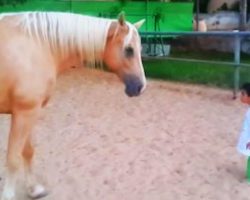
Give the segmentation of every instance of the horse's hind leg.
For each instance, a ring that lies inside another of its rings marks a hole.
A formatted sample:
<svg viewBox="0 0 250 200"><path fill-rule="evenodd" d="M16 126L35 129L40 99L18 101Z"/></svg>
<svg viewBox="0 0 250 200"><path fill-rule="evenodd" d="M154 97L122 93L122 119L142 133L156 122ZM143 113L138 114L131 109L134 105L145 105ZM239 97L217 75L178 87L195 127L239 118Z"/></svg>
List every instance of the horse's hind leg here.
<svg viewBox="0 0 250 200"><path fill-rule="evenodd" d="M34 199L41 198L47 195L48 194L44 187L40 184L38 184L33 174L32 169L32 161L34 153L34 150L31 139L31 135L30 137L28 137L25 143L24 148L22 154L23 154L25 171L26 175L26 182L29 196Z"/></svg>
<svg viewBox="0 0 250 200"><path fill-rule="evenodd" d="M6 180L3 191L1 200L14 200L15 198L15 193L16 181L20 167L23 165L22 152L25 145L25 143L31 132L31 130L33 126L37 119L40 108L35 107L28 109L16 109L12 115L11 124L11 128L9 138L8 150L7 155L7 175Z"/></svg>

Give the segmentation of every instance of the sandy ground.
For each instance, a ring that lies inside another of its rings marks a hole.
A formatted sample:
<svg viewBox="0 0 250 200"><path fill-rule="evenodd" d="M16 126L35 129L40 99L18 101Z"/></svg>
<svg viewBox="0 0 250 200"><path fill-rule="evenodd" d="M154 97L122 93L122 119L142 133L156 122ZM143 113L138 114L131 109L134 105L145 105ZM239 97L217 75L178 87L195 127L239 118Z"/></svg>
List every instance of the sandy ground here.
<svg viewBox="0 0 250 200"><path fill-rule="evenodd" d="M250 185L244 181L245 158L238 154L235 147L246 107L239 103L239 100L232 100L232 92L204 87L149 80L147 89L143 95L138 98L129 98L123 93L124 87L113 74L84 69L74 69L59 78L57 89L52 99L47 107L43 112L35 131L36 156L35 163L36 172L49 189L51 194L43 200L196 200L200 199L209 200L249 200ZM4 165L9 123L9 116L5 115L0 117L1 138L0 143L0 178L4 178ZM22 191L23 186L20 182L17 200L27 200ZM3 184L3 179L0 183L1 191Z"/></svg>

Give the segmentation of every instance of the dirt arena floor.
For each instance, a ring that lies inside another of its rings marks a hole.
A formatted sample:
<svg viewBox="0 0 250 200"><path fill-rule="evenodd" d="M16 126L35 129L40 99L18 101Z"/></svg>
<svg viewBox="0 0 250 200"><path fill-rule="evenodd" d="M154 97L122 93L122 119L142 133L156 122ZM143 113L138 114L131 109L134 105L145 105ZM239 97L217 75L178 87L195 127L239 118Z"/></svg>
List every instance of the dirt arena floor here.
<svg viewBox="0 0 250 200"><path fill-rule="evenodd" d="M235 147L246 107L237 100L232 100L232 92L228 91L197 86L171 83L162 81L148 80L148 87L144 94L137 98L128 98L124 93L124 87L113 74L86 69L73 69L68 73L64 74L58 81L57 89L47 108L43 112L35 129L35 137L36 153L35 161L36 173L49 189L51 194L43 200L201 200L249 200L250 185L244 180L245 158L238 154ZM9 116L5 115L0 117L1 138L0 143L0 192L3 186L5 156L9 123ZM17 200L27 200L22 191L23 186L20 181Z"/></svg>

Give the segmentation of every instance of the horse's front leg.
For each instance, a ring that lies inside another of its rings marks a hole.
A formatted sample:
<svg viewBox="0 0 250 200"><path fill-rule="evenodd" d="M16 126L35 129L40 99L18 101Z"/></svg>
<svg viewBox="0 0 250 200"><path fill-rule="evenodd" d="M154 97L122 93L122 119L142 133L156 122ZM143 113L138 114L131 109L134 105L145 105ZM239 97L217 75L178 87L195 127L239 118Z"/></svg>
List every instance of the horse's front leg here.
<svg viewBox="0 0 250 200"><path fill-rule="evenodd" d="M23 160L22 153L25 146L27 140L30 136L31 130L37 120L38 115L40 108L41 107L32 107L34 108L26 109L17 109L13 112L11 120L11 128L9 138L8 148L7 155L7 174L2 195L1 200L15 200L16 192L16 179L17 179L20 168L23 164Z"/></svg>
<svg viewBox="0 0 250 200"><path fill-rule="evenodd" d="M34 149L32 143L31 137L32 136L28 137L25 143L24 148L22 154L24 159L24 163L26 179L26 184L28 191L29 198L30 197L34 199L41 198L47 195L48 193L43 185L39 184L34 176L32 168L32 162L34 153Z"/></svg>

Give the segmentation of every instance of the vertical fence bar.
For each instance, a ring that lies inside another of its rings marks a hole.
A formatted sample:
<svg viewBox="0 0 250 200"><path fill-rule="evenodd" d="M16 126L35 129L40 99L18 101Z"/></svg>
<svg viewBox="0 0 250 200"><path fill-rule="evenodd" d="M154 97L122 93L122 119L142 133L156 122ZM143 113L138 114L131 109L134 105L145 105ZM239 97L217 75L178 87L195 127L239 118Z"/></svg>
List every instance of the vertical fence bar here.
<svg viewBox="0 0 250 200"><path fill-rule="evenodd" d="M70 0L70 12L73 12L72 0Z"/></svg>
<svg viewBox="0 0 250 200"><path fill-rule="evenodd" d="M228 36L234 39L234 62L229 62L231 63L229 64L234 66L233 81L233 98L236 99L237 97L237 93L239 90L240 80L241 52L241 45L242 37L250 36L250 31L239 32L239 31L228 32L224 31L220 32L217 32L213 31L215 32L208 32L204 33L196 32L140 32L141 35L153 35L151 36L160 35L171 35L180 36L178 35L187 36L198 36L196 35L203 36L209 36L207 35L214 36Z"/></svg>
<svg viewBox="0 0 250 200"><path fill-rule="evenodd" d="M236 99L237 97L237 93L239 89L240 75L240 60L241 44L241 37L239 35L235 35L234 39L235 39L234 56L234 86L233 99Z"/></svg>
<svg viewBox="0 0 250 200"><path fill-rule="evenodd" d="M249 0L240 0L240 21L239 28L241 31L245 31L247 27L246 28L247 22L247 1Z"/></svg>
<svg viewBox="0 0 250 200"><path fill-rule="evenodd" d="M196 20L195 18L196 22L196 31L198 31L199 27L198 29L199 25L199 20L200 6L200 0L196 0Z"/></svg>
<svg viewBox="0 0 250 200"><path fill-rule="evenodd" d="M146 31L148 31L148 20L149 22L148 17L148 10L149 4L148 6L149 2L150 1L146 0L146 13L145 11L146 15L145 17L146 21Z"/></svg>
<svg viewBox="0 0 250 200"><path fill-rule="evenodd" d="M149 23L148 17L149 13L149 0L146 0L146 31L149 31L148 25ZM146 39L147 48L146 52L149 52L151 49L150 44L151 46L151 43L148 35L147 34Z"/></svg>

